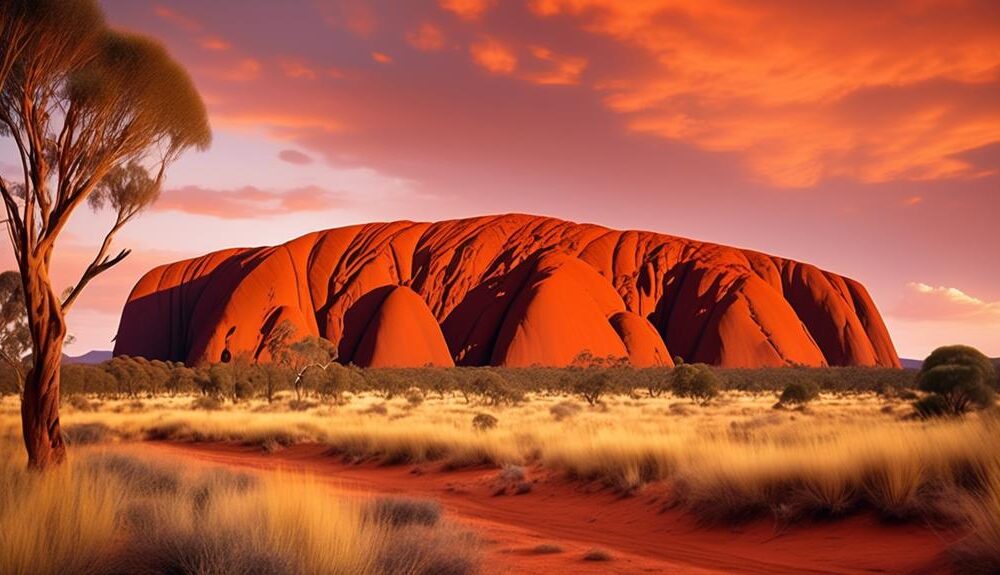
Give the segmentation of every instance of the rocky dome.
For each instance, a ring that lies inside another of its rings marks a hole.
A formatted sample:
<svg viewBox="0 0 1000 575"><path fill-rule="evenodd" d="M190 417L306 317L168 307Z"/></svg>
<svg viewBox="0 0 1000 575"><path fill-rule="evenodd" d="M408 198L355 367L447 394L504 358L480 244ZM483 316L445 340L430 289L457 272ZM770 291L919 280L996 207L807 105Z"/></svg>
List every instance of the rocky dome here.
<svg viewBox="0 0 1000 575"><path fill-rule="evenodd" d="M220 361L224 349L269 360L264 342L275 326L287 321L296 327L296 336L321 335L336 344L342 362L368 366L475 365L568 365L585 352L595 357L627 358L636 366L672 365L671 356L730 367L856 365L899 367L899 360L881 317L862 284L803 263L755 252L643 231L622 231L528 215L499 215L432 223L398 222L365 224L311 233L279 246L225 250L155 268L137 282L122 313L114 354L196 363Z"/></svg>

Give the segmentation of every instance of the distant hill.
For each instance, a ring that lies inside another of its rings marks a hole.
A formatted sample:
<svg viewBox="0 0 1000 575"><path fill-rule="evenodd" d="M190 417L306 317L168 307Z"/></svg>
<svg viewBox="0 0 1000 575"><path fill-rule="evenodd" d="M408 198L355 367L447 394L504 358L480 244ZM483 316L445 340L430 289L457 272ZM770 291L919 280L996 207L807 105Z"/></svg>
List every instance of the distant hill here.
<svg viewBox="0 0 1000 575"><path fill-rule="evenodd" d="M64 354L63 357L63 363L68 364L97 364L112 359L112 352L107 350L93 350L79 356L71 356Z"/></svg>

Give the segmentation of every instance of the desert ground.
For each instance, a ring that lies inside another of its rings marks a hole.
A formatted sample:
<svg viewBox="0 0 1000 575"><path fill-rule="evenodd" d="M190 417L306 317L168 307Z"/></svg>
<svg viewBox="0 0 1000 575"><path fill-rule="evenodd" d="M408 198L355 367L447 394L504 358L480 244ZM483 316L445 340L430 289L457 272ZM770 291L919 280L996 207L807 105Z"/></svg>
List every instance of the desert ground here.
<svg viewBox="0 0 1000 575"><path fill-rule="evenodd" d="M775 409L775 392L726 391L705 405L665 393L652 397L642 391L604 396L591 404L577 394L537 391L512 403L492 402L478 396L410 389L401 394L343 393L333 400L282 392L273 401L209 402L191 395L114 399L77 395L64 402L63 427L73 448L70 469L38 478L22 470L17 401L7 397L0 406L4 449L0 525L5 540L0 573L161 572L165 564L182 573L216 573L240 559L261 573L896 573L991 572L1000 544L1000 460L996 446L1000 422L990 410L954 419L913 419L910 402L893 394L866 392L825 393L805 406ZM16 489L25 482L47 482L45 489ZM23 517L37 514L47 518L23 528ZM29 493L32 501L13 505L14 493Z"/></svg>

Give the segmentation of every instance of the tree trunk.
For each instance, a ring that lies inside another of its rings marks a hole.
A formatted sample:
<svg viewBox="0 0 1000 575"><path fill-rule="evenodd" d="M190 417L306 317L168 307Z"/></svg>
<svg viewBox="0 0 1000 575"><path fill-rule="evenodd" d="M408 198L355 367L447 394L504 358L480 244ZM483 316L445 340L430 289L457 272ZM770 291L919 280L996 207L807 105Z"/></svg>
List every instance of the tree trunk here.
<svg viewBox="0 0 1000 575"><path fill-rule="evenodd" d="M32 367L27 375L21 403L23 438L28 455L30 468L43 469L60 464L65 460L65 446L61 434L59 414L60 394L60 370L66 327L59 298L52 292L45 265L28 266L28 274L22 275L29 326L32 337Z"/></svg>

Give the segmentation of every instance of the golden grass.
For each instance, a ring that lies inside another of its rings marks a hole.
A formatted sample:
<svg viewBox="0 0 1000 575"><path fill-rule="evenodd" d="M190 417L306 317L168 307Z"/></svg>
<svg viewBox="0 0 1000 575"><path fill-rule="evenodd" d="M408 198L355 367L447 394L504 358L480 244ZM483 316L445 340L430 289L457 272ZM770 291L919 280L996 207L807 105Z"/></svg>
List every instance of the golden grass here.
<svg viewBox="0 0 1000 575"><path fill-rule="evenodd" d="M4 575L74 573L170 573L203 574L250 572L262 574L311 573L317 574L438 573L444 569L457 574L474 572L477 557L475 542L456 528L433 521L421 525L419 537L410 526L400 526L374 516L360 501L333 496L327 487L308 477L278 473L256 476L233 473L214 468L154 462L137 455L85 448L75 451L69 465L48 474L25 471L24 458L8 437L0 443L0 571Z"/></svg>
<svg viewBox="0 0 1000 575"><path fill-rule="evenodd" d="M1000 494L1000 423L994 413L980 413L953 420L918 420L903 417L912 409L905 403L868 394L823 397L802 411L773 410L774 397L729 392L705 409L673 398L610 398L594 408L567 397L530 394L526 403L512 407L490 407L453 398L427 398L418 404L399 397L390 401L367 395L352 396L342 405L319 404L305 411L289 411L286 399L273 405L258 403L227 405L219 411L190 410L191 398L145 400L143 407L130 402L107 402L96 411L64 410L64 428L83 437L101 425L113 440L169 439L185 441L236 441L272 450L298 442L318 442L349 458L374 458L389 463L442 461L449 465L538 465L561 470L577 479L601 481L627 494L653 482L668 481L675 503L689 509L706 521L730 521L770 515L788 521L809 517L833 517L869 509L890 520L963 521L962 514L995 520L975 549L1000 549L999 503L984 496L986 485ZM16 403L0 403L0 430L16 428ZM499 420L494 429L476 431L471 422L478 413L489 413ZM986 505L990 513L975 514L976 504ZM973 501L961 510L954 503L958 499Z"/></svg>
<svg viewBox="0 0 1000 575"><path fill-rule="evenodd" d="M969 535L957 545L956 553L957 563L963 567L962 571L966 573L1000 573L1000 461L994 461L981 476L982 484L982 493L964 497L961 504L964 517L968 519Z"/></svg>

